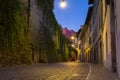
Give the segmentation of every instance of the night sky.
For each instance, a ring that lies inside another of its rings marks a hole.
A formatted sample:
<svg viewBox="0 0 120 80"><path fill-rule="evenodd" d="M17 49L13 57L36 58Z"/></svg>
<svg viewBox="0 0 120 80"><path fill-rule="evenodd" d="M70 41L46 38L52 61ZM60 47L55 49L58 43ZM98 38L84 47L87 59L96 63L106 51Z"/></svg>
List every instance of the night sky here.
<svg viewBox="0 0 120 80"><path fill-rule="evenodd" d="M71 29L77 32L80 28L80 25L83 25L86 19L87 14L88 10L88 0L65 0L67 3L67 7L65 9L61 9L59 6L59 4L61 0L55 0L54 7L54 13L57 20L60 25L62 25L62 27L66 27L71 30Z"/></svg>

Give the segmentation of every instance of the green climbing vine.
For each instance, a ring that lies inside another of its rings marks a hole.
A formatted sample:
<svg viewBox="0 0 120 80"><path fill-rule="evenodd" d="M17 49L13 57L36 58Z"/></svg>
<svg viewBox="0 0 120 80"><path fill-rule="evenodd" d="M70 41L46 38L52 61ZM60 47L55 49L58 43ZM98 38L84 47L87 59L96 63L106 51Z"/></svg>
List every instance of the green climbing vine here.
<svg viewBox="0 0 120 80"><path fill-rule="evenodd" d="M25 19L26 15L22 13L26 12L25 11L24 7L21 2L18 1L20 0L0 0L0 6L1 4L0 11L1 11L0 14L0 64L4 66L7 65L14 65L19 64L17 65L24 64L29 64L31 61L30 50L31 52L30 43L30 30L28 25L27 24Z"/></svg>
<svg viewBox="0 0 120 80"><path fill-rule="evenodd" d="M26 64L30 64L32 61L34 56L36 56L37 55L33 53L38 53L37 57L39 57L39 62L43 61L44 62L49 62L64 61L68 59L67 56L68 51L67 40L62 34L62 32L59 24L58 24L56 19L52 10L53 10L54 6L53 7L54 1L55 0L36 0L39 8L37 9L43 10L44 14L42 15L46 18L43 23L40 23L40 29L38 37L38 42L36 42L36 44L33 43L31 37L32 39L31 34L32 34L30 28L28 24L28 14L30 14L26 7L29 4L25 2L20 0L0 0L0 65L6 66L7 65L15 65ZM49 24L50 25L45 25L45 24Z"/></svg>

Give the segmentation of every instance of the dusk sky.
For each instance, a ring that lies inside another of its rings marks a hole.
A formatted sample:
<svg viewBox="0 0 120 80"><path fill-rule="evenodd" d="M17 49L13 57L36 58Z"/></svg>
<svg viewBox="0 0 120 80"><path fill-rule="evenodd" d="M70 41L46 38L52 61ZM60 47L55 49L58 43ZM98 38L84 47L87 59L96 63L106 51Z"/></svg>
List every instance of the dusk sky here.
<svg viewBox="0 0 120 80"><path fill-rule="evenodd" d="M65 9L61 9L59 6L59 4L61 0L55 0L54 9L54 13L57 20L60 25L62 25L62 27L66 27L71 30L72 29L77 32L80 28L80 25L83 25L85 21L88 9L88 0L65 0L67 3L67 7Z"/></svg>

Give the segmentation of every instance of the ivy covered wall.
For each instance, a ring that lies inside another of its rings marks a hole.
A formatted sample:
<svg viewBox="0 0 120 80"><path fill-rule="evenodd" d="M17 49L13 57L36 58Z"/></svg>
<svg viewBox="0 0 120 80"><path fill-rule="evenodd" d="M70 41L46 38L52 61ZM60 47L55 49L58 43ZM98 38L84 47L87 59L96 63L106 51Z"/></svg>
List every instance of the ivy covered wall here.
<svg viewBox="0 0 120 80"><path fill-rule="evenodd" d="M68 40L63 36L61 31L61 27L57 22L53 12L54 4L54 0L22 0L24 1L18 0L0 0L0 65L5 66L17 65L34 63L45 62L53 62L64 61L68 60L68 52L69 54L68 45L67 47Z"/></svg>
<svg viewBox="0 0 120 80"><path fill-rule="evenodd" d="M67 40L63 36L61 30L62 30L60 25L58 24L54 14L53 11L54 5L53 7L54 3L54 0L46 0L42 1L38 0L37 1L33 0L35 1L34 4L38 6L33 8L32 9L31 11L37 12L33 14L30 16L34 15L34 18L36 14L36 18L41 17L42 14L42 18L38 20L40 21L38 22L37 23L40 26L36 25L38 26L32 26L33 28L33 30L37 28L36 27L40 27L35 31L32 32L38 33L37 34L37 38L35 42L33 42L34 46L37 46L34 50L35 53L32 54L38 54L40 56L38 60L39 63L39 61L42 62L52 62L63 61L68 60L68 57L65 56L69 56L65 54L68 53L67 49L64 48L67 48ZM36 13L38 12L40 12L38 11L43 12L38 14ZM37 22L33 23L35 24L37 24L35 23ZM35 43L38 42L37 44ZM32 17L31 19L33 19ZM37 20L33 20L35 21Z"/></svg>
<svg viewBox="0 0 120 80"><path fill-rule="evenodd" d="M30 52L31 50L30 41L31 43L30 38L30 29L28 25L27 24L27 16L24 3L23 3L18 0L0 0L0 65L12 65L16 64L18 65L23 64L27 64L31 63L31 54Z"/></svg>

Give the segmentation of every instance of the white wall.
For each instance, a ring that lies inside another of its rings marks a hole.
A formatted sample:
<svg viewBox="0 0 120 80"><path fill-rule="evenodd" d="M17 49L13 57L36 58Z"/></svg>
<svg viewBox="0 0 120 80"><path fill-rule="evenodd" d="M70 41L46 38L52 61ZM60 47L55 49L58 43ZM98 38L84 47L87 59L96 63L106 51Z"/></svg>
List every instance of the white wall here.
<svg viewBox="0 0 120 80"><path fill-rule="evenodd" d="M116 23L116 27L115 25L116 31L115 30L116 34L116 49L117 53L116 51L117 55L116 53L117 59L117 71L120 79L120 0L115 0L115 9Z"/></svg>

